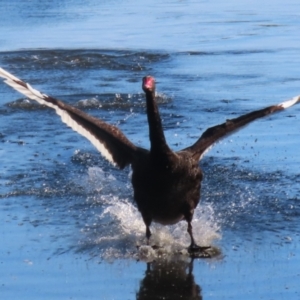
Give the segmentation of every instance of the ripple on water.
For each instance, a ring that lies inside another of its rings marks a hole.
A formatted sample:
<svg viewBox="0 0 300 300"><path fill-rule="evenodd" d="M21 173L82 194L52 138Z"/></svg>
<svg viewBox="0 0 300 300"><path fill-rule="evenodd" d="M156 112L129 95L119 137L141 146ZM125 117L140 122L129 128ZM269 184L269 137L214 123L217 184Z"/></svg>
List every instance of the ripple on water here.
<svg viewBox="0 0 300 300"><path fill-rule="evenodd" d="M99 70L101 69L121 71L141 71L151 64L168 60L170 55L166 53L151 51L153 52L117 50L101 50L97 49L79 50L32 50L8 52L1 52L2 63L17 66L22 66L22 69L31 70L47 70L48 68L52 69L54 64L56 69L61 68L65 70L74 68L83 70L86 69L95 69Z"/></svg>
<svg viewBox="0 0 300 300"><path fill-rule="evenodd" d="M237 237L241 237L241 241L246 239L251 240L256 239L257 235L267 235L269 240L276 243L283 238L287 231L293 234L299 230L299 226L297 220L300 215L299 186L294 184L298 179L298 175L288 175L280 171L270 172L261 172L256 170L244 168L240 168L235 164L218 165L211 161L210 165L206 171L207 176L204 182L203 191L202 195L205 200L213 205L216 217L223 231L228 232ZM257 244L263 244L266 240L262 238ZM273 232L277 233L282 232L282 236L275 236Z"/></svg>

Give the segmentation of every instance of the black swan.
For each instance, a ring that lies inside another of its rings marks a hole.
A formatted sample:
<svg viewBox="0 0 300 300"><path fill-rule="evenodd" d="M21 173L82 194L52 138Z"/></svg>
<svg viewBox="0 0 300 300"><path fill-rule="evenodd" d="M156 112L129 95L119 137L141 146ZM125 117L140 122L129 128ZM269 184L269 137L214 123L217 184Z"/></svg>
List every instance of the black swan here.
<svg viewBox="0 0 300 300"><path fill-rule="evenodd" d="M202 176L199 161L207 149L220 139L254 120L284 109L300 102L300 96L276 105L248 113L237 118L231 119L222 124L207 129L195 143L189 147L177 152L173 152L166 142L158 109L155 99L155 79L150 76L143 77L142 86L145 93L151 149L147 150L136 146L128 140L124 134L116 127L108 124L79 110L61 101L35 90L28 84L22 81L6 71L0 68L0 77L5 78L5 83L29 98L54 109L64 122L74 130L88 139L102 154L109 161L121 169L128 165L132 167L132 182L134 193L134 197L146 227L146 235L148 245L151 234L150 227L152 221L166 225L178 223L181 219L187 221L188 226L187 230L191 239L191 243L188 249L190 253L204 253L208 247L199 247L194 240L191 223L194 211L199 202Z"/></svg>

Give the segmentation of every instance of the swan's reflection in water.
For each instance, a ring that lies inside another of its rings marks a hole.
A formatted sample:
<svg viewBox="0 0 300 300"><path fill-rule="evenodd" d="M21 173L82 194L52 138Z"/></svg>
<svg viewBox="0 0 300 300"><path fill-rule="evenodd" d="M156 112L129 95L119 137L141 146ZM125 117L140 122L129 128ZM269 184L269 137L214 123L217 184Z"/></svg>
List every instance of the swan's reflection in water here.
<svg viewBox="0 0 300 300"><path fill-rule="evenodd" d="M140 282L140 288L138 293L136 299L140 300L165 299L174 300L178 299L202 300L201 289L195 282L193 274L193 261L187 262L179 259L177 260L159 260L147 264L147 268L144 279Z"/></svg>

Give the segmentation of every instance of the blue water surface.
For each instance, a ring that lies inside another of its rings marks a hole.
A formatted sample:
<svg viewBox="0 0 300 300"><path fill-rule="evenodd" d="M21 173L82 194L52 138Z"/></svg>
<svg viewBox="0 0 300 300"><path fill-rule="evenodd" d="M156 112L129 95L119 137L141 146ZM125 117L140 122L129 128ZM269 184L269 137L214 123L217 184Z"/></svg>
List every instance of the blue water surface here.
<svg viewBox="0 0 300 300"><path fill-rule="evenodd" d="M154 238L169 251L148 260L141 256L136 246L145 243L143 222L133 202L130 181L130 169L120 171L108 164L86 140L65 126L54 112L28 100L0 82L0 222L0 294L3 299L270 299L299 299L300 257L299 237L300 157L300 105L254 123L218 143L201 161L204 174L201 205L197 208L193 224L197 240L202 244L211 243L221 254L209 260L191 260L185 255L172 257L173 244L183 248L188 245L185 222L170 228L154 226ZM167 139L172 148L178 150L192 144L206 128L250 111L284 101L300 94L300 38L300 3L294 0L280 1L155 1L119 0L11 1L2 0L0 4L0 66L30 83L37 89L61 99L120 128L135 143L143 147L149 147L148 130L145 113L144 95L141 90L141 77L151 73L157 80L158 100Z"/></svg>

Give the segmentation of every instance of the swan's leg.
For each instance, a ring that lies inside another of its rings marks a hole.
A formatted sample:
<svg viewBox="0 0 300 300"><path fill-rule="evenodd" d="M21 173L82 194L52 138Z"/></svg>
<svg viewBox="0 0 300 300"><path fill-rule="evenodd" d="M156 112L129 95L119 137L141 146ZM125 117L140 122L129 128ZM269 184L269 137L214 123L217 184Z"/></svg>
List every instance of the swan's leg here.
<svg viewBox="0 0 300 300"><path fill-rule="evenodd" d="M143 215L142 217L146 227L146 231L147 245L151 244L150 243L149 241L152 234L151 235L150 227L152 220L151 218Z"/></svg>
<svg viewBox="0 0 300 300"><path fill-rule="evenodd" d="M198 246L195 241L193 235L192 227L191 222L192 216L190 216L187 218L188 226L187 231L189 234L191 239L191 243L189 247L188 246L188 251L191 255L196 254L198 255L201 254L201 257L211 257L211 255L210 254L206 252L206 250L211 248L210 246L202 247L203 246Z"/></svg>

